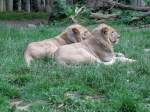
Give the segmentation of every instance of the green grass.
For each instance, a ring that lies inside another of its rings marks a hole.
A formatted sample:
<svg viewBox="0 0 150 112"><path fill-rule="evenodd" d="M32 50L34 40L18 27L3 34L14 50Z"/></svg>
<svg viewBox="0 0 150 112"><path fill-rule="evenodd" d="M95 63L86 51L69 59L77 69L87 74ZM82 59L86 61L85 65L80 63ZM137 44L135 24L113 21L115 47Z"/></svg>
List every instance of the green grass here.
<svg viewBox="0 0 150 112"><path fill-rule="evenodd" d="M120 42L114 46L115 51L125 53L127 57L132 58L137 60L137 62L132 64L127 64L117 63L112 66L96 65L91 65L71 67L67 68L57 65L55 61L50 59L38 60L33 63L31 68L27 68L24 63L23 56L23 52L26 46L29 42L41 40L58 35L66 27L58 24L55 26L41 26L34 28L18 28L0 25L0 112L23 112L15 109L9 106L9 103L12 98L21 100L25 102L32 103L32 105L29 109L29 112L52 112L56 111L61 112L150 112L150 52L144 52L143 48L150 48L150 29L146 28L138 29L120 24L110 24L118 30L121 35ZM90 29L94 28L97 25L86 26ZM68 93L72 94L72 96L66 95Z"/></svg>
<svg viewBox="0 0 150 112"><path fill-rule="evenodd" d="M30 13L26 12L12 12L14 13L10 12L0 12L0 20L25 20L40 19L46 19L47 21L48 17L48 13L42 12L34 12Z"/></svg>

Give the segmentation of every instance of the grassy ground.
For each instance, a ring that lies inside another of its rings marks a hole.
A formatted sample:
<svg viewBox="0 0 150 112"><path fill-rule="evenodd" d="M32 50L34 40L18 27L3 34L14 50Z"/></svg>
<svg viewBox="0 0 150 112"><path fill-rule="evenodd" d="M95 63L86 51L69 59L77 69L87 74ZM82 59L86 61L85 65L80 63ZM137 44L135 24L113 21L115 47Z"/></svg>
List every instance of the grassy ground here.
<svg viewBox="0 0 150 112"><path fill-rule="evenodd" d="M17 28L6 26L0 25L0 112L23 112L20 110L10 106L9 104L11 100L15 99L23 101L25 107L28 103L30 106L28 109L29 112L150 112L150 52L145 52L144 49L146 48L150 48L150 29L146 28L138 29L132 28L124 25L118 24L112 24L112 26L116 28L120 32L121 36L120 42L114 46L115 51L125 53L127 57L138 60L133 64L125 64L117 63L112 66L96 65L90 65L66 68L58 65L54 61L50 59L46 59L35 61L30 69L25 66L23 58L23 52L27 44L32 41L36 41L44 39L48 37L53 37L61 32L65 27L59 25L53 26L43 26L35 28ZM93 25L91 26L87 26L90 30L97 25Z"/></svg>

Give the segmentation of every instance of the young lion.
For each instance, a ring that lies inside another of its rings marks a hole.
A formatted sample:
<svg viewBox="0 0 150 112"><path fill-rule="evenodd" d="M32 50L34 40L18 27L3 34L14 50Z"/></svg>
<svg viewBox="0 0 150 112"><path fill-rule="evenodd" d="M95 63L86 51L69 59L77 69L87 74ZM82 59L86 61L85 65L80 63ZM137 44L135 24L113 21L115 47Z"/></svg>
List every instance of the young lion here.
<svg viewBox="0 0 150 112"><path fill-rule="evenodd" d="M102 24L98 26L98 27L94 29L92 33L93 35L93 37L80 42L81 43L75 43L70 45L66 45L59 48L55 53L55 58L58 63L63 64L74 64L87 63L104 62L111 62L115 56L114 53L112 45L113 43L117 42L119 35L113 28L105 24Z"/></svg>
<svg viewBox="0 0 150 112"><path fill-rule="evenodd" d="M119 42L118 41L120 36L116 31L116 30L109 26L105 24L102 24L93 30L92 35L93 35L92 38L90 38L80 42L81 43L75 43L70 45L66 45L59 48L55 53L55 58L58 63L63 64L74 64L87 63L85 64L92 63L96 63L94 62L102 63L106 65L110 65L114 63L115 63L116 60L123 62L135 62L135 60L130 59L126 58L123 54L119 53L114 53L113 47L113 43Z"/></svg>
<svg viewBox="0 0 150 112"><path fill-rule="evenodd" d="M66 30L59 35L54 38L48 39L42 41L36 42L32 42L29 44L28 45L26 49L25 48L24 57L25 61L28 66L30 65L32 60L47 56L47 57L51 57L58 48L59 47L63 45L79 42L81 41L92 37L92 34L84 27L78 24L74 24L74 25L69 26Z"/></svg>

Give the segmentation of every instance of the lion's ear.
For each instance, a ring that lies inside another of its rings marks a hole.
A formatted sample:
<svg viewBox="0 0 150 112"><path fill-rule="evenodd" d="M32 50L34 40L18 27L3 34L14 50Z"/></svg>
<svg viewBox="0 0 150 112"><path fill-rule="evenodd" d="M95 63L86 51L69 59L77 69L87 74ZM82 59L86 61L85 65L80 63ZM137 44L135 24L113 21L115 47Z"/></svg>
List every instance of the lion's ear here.
<svg viewBox="0 0 150 112"><path fill-rule="evenodd" d="M102 34L105 35L107 34L109 30L108 27L103 27L101 30Z"/></svg>
<svg viewBox="0 0 150 112"><path fill-rule="evenodd" d="M75 28L72 28L73 33L76 34L80 34L80 33L79 29Z"/></svg>
<svg viewBox="0 0 150 112"><path fill-rule="evenodd" d="M72 31L73 32L77 42L83 41L82 40L82 39L80 35L80 30L77 28L73 28Z"/></svg>

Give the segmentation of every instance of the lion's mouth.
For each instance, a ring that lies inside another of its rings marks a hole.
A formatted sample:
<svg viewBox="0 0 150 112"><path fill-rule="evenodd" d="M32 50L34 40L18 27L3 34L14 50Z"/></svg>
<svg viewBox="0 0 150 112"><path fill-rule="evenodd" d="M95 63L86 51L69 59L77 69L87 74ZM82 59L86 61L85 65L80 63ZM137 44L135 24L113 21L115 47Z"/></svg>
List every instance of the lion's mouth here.
<svg viewBox="0 0 150 112"><path fill-rule="evenodd" d="M119 39L115 39L117 40L110 40L111 43L116 44L119 42Z"/></svg>

